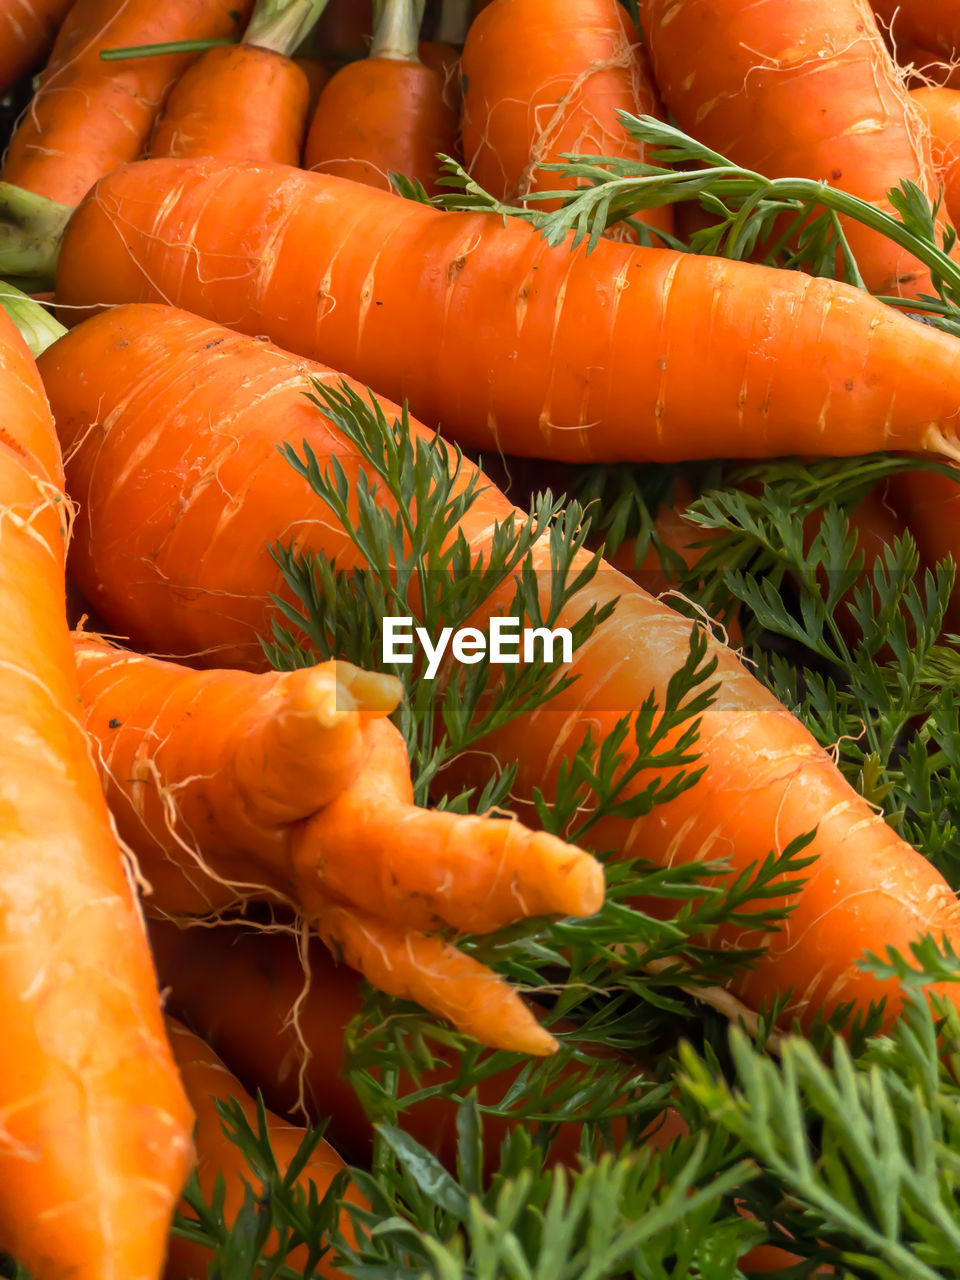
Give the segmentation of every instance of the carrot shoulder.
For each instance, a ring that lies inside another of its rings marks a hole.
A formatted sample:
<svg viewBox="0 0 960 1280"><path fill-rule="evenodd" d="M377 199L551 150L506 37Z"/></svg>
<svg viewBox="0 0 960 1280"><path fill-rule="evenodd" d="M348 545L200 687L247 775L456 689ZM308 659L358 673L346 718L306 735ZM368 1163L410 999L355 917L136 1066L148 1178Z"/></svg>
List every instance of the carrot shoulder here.
<svg viewBox="0 0 960 1280"><path fill-rule="evenodd" d="M56 296L74 321L85 307L132 301L168 301L336 367L395 400L406 399L417 418L465 445L575 461L655 460L792 454L853 455L884 449L952 449L960 414L960 343L843 284L749 264L603 241L592 251L549 246L531 227L491 215L443 213L345 180L276 166L210 160L142 162L112 173L72 218L60 257Z"/></svg>
<svg viewBox="0 0 960 1280"><path fill-rule="evenodd" d="M38 1280L155 1280L161 1269L170 1215L188 1170L190 1113L166 1041L147 942L77 714L78 692L64 610L64 510L61 467L53 427L34 364L5 314L0 316L0 527L0 771L5 789L0 844L3 957L0 992L5 1064L0 1075L0 1239Z"/></svg>
<svg viewBox="0 0 960 1280"><path fill-rule="evenodd" d="M617 114L622 111L636 116L662 113L649 65L633 23L617 0L576 0L568 4L544 5L537 0L497 0L470 26L463 54L463 72L466 88L462 115L465 163L481 186L502 199L514 201L536 191L573 189L578 183L539 166L561 162L563 153L643 159L643 146L631 138ZM671 206L662 206L639 215L650 225L670 232L673 225Z"/></svg>
<svg viewBox="0 0 960 1280"><path fill-rule="evenodd" d="M39 361L70 462L70 485L82 511L75 543L75 572L111 625L143 637L152 649L227 653L233 663L263 663L254 636L270 631L271 595L285 593L280 571L265 547L278 541L334 558L345 569L357 561L355 550L324 504L280 455L278 443L307 441L323 469L337 456L351 485L362 473L360 459L323 413L303 396L307 372L328 382L338 375L173 309L146 306L115 309L80 325L47 351ZM899 987L858 970L860 957L888 943L904 950L923 933L944 931L960 941L960 909L944 879L855 793L808 731L721 646L714 647L721 690L702 720L698 748L707 771L698 785L634 823L613 818L595 832L596 846L669 863L726 857L738 873L816 828L812 851L818 858L782 932L763 938L764 956L733 988L752 1005L792 989L790 1012L811 1019L823 1008L888 996L890 1016L898 1006ZM544 706L462 761L470 781L486 778L490 750L504 763L519 759L516 799L553 786L561 763L577 750L590 727L603 738L652 694L658 701L688 654L691 623L607 568L569 605L568 620L619 597L616 612L575 655L570 672L580 678L560 705ZM514 508L489 484L460 526L475 554L487 555L493 530ZM537 543L533 565L550 582L549 548ZM509 603L512 583L484 607L491 614ZM150 522L135 519L146 491L152 494ZM149 478L158 474L178 478L161 490Z"/></svg>
<svg viewBox="0 0 960 1280"><path fill-rule="evenodd" d="M908 178L931 197L937 192L928 133L911 103L896 66L881 37L868 0L768 0L746 5L737 0L641 0L640 15L661 94L683 128L731 159L772 177L804 176L833 185L888 210L887 192ZM844 227L868 288L879 294L934 294L928 270L889 239L849 221ZM691 68L690 48L703 50Z"/></svg>
<svg viewBox="0 0 960 1280"><path fill-rule="evenodd" d="M0 91L5 91L39 63L52 46L58 27L74 0L0 0Z"/></svg>

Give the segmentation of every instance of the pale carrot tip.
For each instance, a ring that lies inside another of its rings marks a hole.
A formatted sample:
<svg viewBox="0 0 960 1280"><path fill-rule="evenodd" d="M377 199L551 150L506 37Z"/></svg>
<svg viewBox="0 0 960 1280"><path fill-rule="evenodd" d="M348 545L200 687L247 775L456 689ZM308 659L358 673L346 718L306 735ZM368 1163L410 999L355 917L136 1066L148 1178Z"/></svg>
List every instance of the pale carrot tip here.
<svg viewBox="0 0 960 1280"><path fill-rule="evenodd" d="M288 713L308 716L323 729L332 729L356 712L356 704L349 690L344 689L333 676L328 665L323 666L296 673L296 677L291 681L284 709Z"/></svg>
<svg viewBox="0 0 960 1280"><path fill-rule="evenodd" d="M363 670L340 661L337 665L337 681L356 705L357 709L372 714L390 715L403 699L403 684L398 678L386 674Z"/></svg>
<svg viewBox="0 0 960 1280"><path fill-rule="evenodd" d="M534 1020L531 1025L518 1035L514 1044L506 1047L512 1048L514 1051L541 1057L550 1056L559 1049L559 1043L554 1037Z"/></svg>

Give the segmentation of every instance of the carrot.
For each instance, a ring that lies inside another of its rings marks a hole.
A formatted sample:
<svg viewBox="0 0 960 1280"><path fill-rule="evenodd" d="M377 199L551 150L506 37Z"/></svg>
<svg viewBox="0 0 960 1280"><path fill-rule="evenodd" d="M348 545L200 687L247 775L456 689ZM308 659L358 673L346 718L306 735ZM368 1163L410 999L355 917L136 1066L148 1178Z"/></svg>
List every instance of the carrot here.
<svg viewBox="0 0 960 1280"><path fill-rule="evenodd" d="M960 487L952 478L936 473L921 471L908 471L892 476L888 482L889 500L905 523L916 542L922 563L927 569L933 569L949 556L958 570L958 579L955 583L945 621L948 629L960 635Z"/></svg>
<svg viewBox="0 0 960 1280"><path fill-rule="evenodd" d="M417 0L386 0L368 57L342 66L323 90L311 122L304 151L304 168L334 174L389 191L391 171L422 182L433 193L440 173L437 154L452 154L456 146L457 128L455 112L445 98L446 80L417 57L420 11Z"/></svg>
<svg viewBox="0 0 960 1280"><path fill-rule="evenodd" d="M77 327L44 353L39 361L70 467L71 492L82 510L74 545L76 578L114 627L148 638L151 648L227 655L231 664L263 663L253 637L270 631L271 593L285 594L280 570L264 547L277 541L334 558L343 570L358 562L355 547L275 446L283 441L308 442L322 469L337 456L351 485L363 473L359 458L320 410L300 394L305 372L327 381L337 375L179 311L149 306L115 309ZM767 947L754 969L730 986L751 1007L792 989L785 1013L809 1019L841 1002L888 997L888 1019L900 1008L899 985L860 970L856 961L881 940L905 952L921 933L945 931L960 943L960 910L944 879L856 794L803 727L721 646L713 646L721 690L702 717L698 749L707 772L699 784L635 823L612 818L595 826L596 846L665 863L725 856L739 873L814 827L817 860L782 932L763 938L732 933L721 940ZM568 673L579 677L569 697L538 710L461 760L474 784L487 775L488 752L505 763L520 758L515 800L554 787L558 770L591 728L603 739L650 695L662 701L669 680L687 657L691 624L609 569L575 597L559 624L619 597L616 612L575 655ZM513 510L501 494L489 485L459 527L476 555L488 556L493 527ZM550 582L549 548L538 542L533 565ZM491 615L510 603L512 583L483 607Z"/></svg>
<svg viewBox="0 0 960 1280"><path fill-rule="evenodd" d="M53 44L57 30L74 0L0 0L0 92L4 91L41 62Z"/></svg>
<svg viewBox="0 0 960 1280"><path fill-rule="evenodd" d="M578 181L540 167L545 164L561 163L564 152L642 160L644 149L627 132L617 113L663 115L652 76L633 23L617 0L573 0L565 4L544 5L540 0L495 0L471 26L464 49L463 70L466 87L462 121L466 167L480 185L503 200L519 201L532 192L576 188ZM672 206L666 205L645 211L640 220L659 230L673 230ZM560 200L536 207L557 208Z"/></svg>
<svg viewBox="0 0 960 1280"><path fill-rule="evenodd" d="M952 59L912 43L896 41L892 43L892 52L902 72L906 73L905 78L909 88L945 86L951 88L960 88L960 67Z"/></svg>
<svg viewBox="0 0 960 1280"><path fill-rule="evenodd" d="M176 82L149 144L150 156L193 156L218 155L299 164L307 123L311 86L306 74L292 56L324 7L326 0L312 0L296 9L273 0L258 0L241 44L209 48Z"/></svg>
<svg viewBox="0 0 960 1280"><path fill-rule="evenodd" d="M318 57L297 55L293 60L305 75L308 83L308 100L307 119L311 118L316 107L320 95L330 78L330 71L324 62Z"/></svg>
<svg viewBox="0 0 960 1280"><path fill-rule="evenodd" d="M412 413L466 446L573 461L658 460L791 454L852 455L883 449L952 450L960 403L960 348L954 338L915 322L846 285L755 265L601 241L592 253L547 245L530 226L484 214L448 214L335 178L272 166L208 159L144 162L112 173L69 222L60 255L56 295L71 320L88 308L127 301L168 301L327 362L388 396L408 400Z"/></svg>
<svg viewBox="0 0 960 1280"><path fill-rule="evenodd" d="M324 947L312 944L308 952L310 983L305 989L302 963L291 936L222 926L181 930L168 922L150 921L150 934L162 980L170 986L170 1007L204 1036L249 1088L260 1088L268 1104L284 1115L305 1111L312 1119L330 1117L330 1140L354 1163L369 1161L372 1125L345 1074L345 1030L362 1009L362 986L357 973L336 966ZM456 1105L451 1097L427 1097L404 1111L403 1127L452 1169L456 1162ZM517 1080L520 1065L486 1075L476 1083L480 1106L497 1107ZM582 1125L569 1122L560 1126L549 1152L550 1163L577 1164ZM488 1168L495 1167L497 1148L515 1122L504 1115L484 1114L484 1140ZM417 1088L455 1083L460 1065L450 1054L421 1075ZM663 1147L686 1128L676 1112L668 1108L652 1128L648 1139ZM400 1095L413 1091L414 1082L400 1070ZM622 1120L611 1125L617 1142L623 1142L626 1130ZM565 1078L583 1070L575 1058L561 1074ZM604 1052L591 1044L588 1051L596 1056ZM573 1032L568 1023L557 1026Z"/></svg>
<svg viewBox="0 0 960 1280"><path fill-rule="evenodd" d="M225 1224L232 1226L243 1205L246 1181L259 1193L263 1190L246 1164L239 1148L226 1135L216 1103L232 1100L239 1104L253 1131L258 1132L257 1104L214 1052L202 1040L173 1018L166 1018L167 1029L180 1074L197 1118L195 1140L200 1188L209 1203L218 1175L223 1177L225 1194L223 1213ZM193 1280L206 1274L212 1256L208 1250L183 1238L172 1236L164 1280ZM330 1143L321 1139L296 1182L305 1189L314 1184L318 1198L322 1198L338 1173L347 1167ZM270 1142L279 1170L284 1173L302 1145L306 1132L268 1111L266 1119ZM285 1265L302 1271L309 1259L305 1245L288 1253ZM320 1260L317 1274L333 1280L343 1274L332 1265L329 1253ZM355 1203L364 1203L356 1188L349 1186L345 1197ZM349 1217L344 1210L340 1228L349 1232ZM189 1215L188 1205L182 1210ZM275 1247L275 1239L267 1247Z"/></svg>
<svg viewBox="0 0 960 1280"><path fill-rule="evenodd" d="M155 118L170 88L196 55L185 53L102 62L100 51L159 42L229 37L252 5L252 0L176 0L159 6L152 0L77 0L57 40L38 91L10 141L0 179L64 205L76 205L99 178L123 162L135 159L142 152Z"/></svg>
<svg viewBox="0 0 960 1280"><path fill-rule="evenodd" d="M259 888L291 892L309 915L332 903L345 903L416 929L432 930L445 925L467 932L489 932L537 914L591 916L603 905L603 873L596 859L544 833L529 832L518 823L416 808L403 735L385 717L399 704L401 689L398 681L334 661L300 671L259 675L229 670L199 672L102 645L80 633L74 637L86 728L96 747L101 773L123 837L144 863L160 909L204 913L237 901L237 868ZM200 866L183 853L194 846Z"/></svg>
<svg viewBox="0 0 960 1280"><path fill-rule="evenodd" d="M889 0L870 0L876 15L894 35L897 41L903 40L910 41L949 57L960 55L960 0Z"/></svg>
<svg viewBox="0 0 960 1280"><path fill-rule="evenodd" d="M4 799L0 855L3 966L0 970L0 1006L4 1051L0 1083L0 1240L40 1280L149 1280L160 1272L171 1211L188 1169L190 1115L167 1044L146 938L77 715L78 692L64 610L63 476L54 428L34 363L6 314L0 314L0 599L0 713Z"/></svg>
<svg viewBox="0 0 960 1280"><path fill-rule="evenodd" d="M923 87L911 91L911 98L928 124L932 136L934 161L943 190L949 220L954 227L960 226L960 90L944 87Z"/></svg>
<svg viewBox="0 0 960 1280"><path fill-rule="evenodd" d="M363 57L367 50L373 27L373 0L330 0L313 33L313 42L321 56L336 58Z"/></svg>
<svg viewBox="0 0 960 1280"><path fill-rule="evenodd" d="M151 885L154 910L206 914L255 897L291 898L335 951L381 988L416 1000L487 1044L542 1054L557 1048L513 990L490 970L423 932L447 926L484 933L536 914L591 915L603 904L603 871L594 858L545 834L529 832L517 823L415 808L406 747L398 730L384 718L400 701L399 682L334 662L285 675L258 676L234 671L200 673L107 647L79 634L74 640L87 730L94 742L106 791L123 834Z"/></svg>
<svg viewBox="0 0 960 1280"><path fill-rule="evenodd" d="M738 0L641 0L640 15L662 96L683 129L736 162L773 177L800 175L822 181L888 210L887 192L908 178L931 197L937 189L928 136L878 30L867 0L774 0L746 6ZM935 293L927 269L887 238L846 220L843 227L869 290L908 297ZM706 50L691 69L690 48Z"/></svg>
<svg viewBox="0 0 960 1280"><path fill-rule="evenodd" d="M452 45L441 41L420 40L417 47L419 60L441 79L443 102L459 117L462 98L462 79L460 54ZM460 154L459 138L455 138L455 148L450 154L455 156Z"/></svg>

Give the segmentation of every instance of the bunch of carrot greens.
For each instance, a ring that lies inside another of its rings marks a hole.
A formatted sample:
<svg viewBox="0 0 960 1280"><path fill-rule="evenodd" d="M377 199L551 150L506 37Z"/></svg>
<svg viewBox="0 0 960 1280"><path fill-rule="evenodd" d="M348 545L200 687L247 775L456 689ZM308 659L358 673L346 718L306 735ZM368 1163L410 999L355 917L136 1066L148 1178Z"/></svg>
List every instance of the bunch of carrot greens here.
<svg viewBox="0 0 960 1280"><path fill-rule="evenodd" d="M960 487L960 206L960 4L955 0L623 0L0 0L0 84L10 116L0 182L0 639L0 1018L0 1273L21 1280L699 1280L960 1278ZM571 653L531 662L387 655L384 619L410 618L429 636L487 627L499 617L570 634Z"/></svg>

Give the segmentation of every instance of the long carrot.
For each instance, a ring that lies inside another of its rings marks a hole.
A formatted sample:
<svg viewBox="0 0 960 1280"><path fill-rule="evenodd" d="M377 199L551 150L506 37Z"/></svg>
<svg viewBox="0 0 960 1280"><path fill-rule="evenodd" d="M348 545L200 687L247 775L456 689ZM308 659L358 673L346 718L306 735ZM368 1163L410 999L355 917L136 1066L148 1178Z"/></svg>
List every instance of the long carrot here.
<svg viewBox="0 0 960 1280"><path fill-rule="evenodd" d="M960 55L960 0L898 0L871 0L873 10L887 28L891 28L896 39L910 41L949 57Z"/></svg>
<svg viewBox="0 0 960 1280"><path fill-rule="evenodd" d="M170 1214L188 1169L190 1113L167 1046L146 939L77 714L78 692L64 610L64 509L61 465L54 428L35 366L8 317L0 313L0 720L4 803L0 845L3 965L0 969L0 1008L4 1050L0 1081L0 1240L40 1280L153 1280L160 1272Z"/></svg>
<svg viewBox="0 0 960 1280"><path fill-rule="evenodd" d="M305 0L299 7L273 0L260 0L240 44L210 48L184 72L172 90L149 145L149 154L156 157L222 155L299 165L306 128L311 86L306 74L292 56L324 7L327 0Z"/></svg>
<svg viewBox="0 0 960 1280"><path fill-rule="evenodd" d="M773 177L803 175L840 188L887 209L887 191L908 178L932 197L936 190L928 136L879 33L868 0L770 0L748 5L732 0L641 0L640 13L661 94L682 127L732 159ZM867 286L875 293L909 296L934 293L928 271L905 251L869 229L847 222L844 227ZM691 67L690 50L695 47L705 51Z"/></svg>
<svg viewBox="0 0 960 1280"><path fill-rule="evenodd" d="M574 0L570 3L545 5L539 0L495 0L470 27L462 58L466 88L462 118L464 154L467 168L480 185L499 197L513 202L535 191L576 188L577 180L540 168L543 164L560 162L563 152L642 159L644 148L630 137L617 112L637 115L662 114L651 72L632 21L617 0ZM660 230L673 230L672 208L667 205L646 211L641 220Z"/></svg>
<svg viewBox="0 0 960 1280"><path fill-rule="evenodd" d="M457 124L454 110L445 98L446 80L418 58L418 38L421 10L418 0L385 0L368 58L348 63L334 75L321 94L310 125L304 152L304 168L391 190L390 172L420 180L430 191L435 191L439 170L438 154L452 154L456 146Z"/></svg>
<svg viewBox="0 0 960 1280"><path fill-rule="evenodd" d="M911 91L911 98L927 123L932 136L934 161L943 189L949 220L954 227L960 226L960 90L947 87L923 87Z"/></svg>
<svg viewBox="0 0 960 1280"><path fill-rule="evenodd" d="M485 214L448 214L340 179L274 166L208 159L144 162L114 172L72 217L61 250L56 294L71 319L82 309L128 301L168 301L329 363L390 397L407 399L415 416L465 445L574 461L859 454L885 448L952 451L960 404L960 344L843 284L755 265L601 241L592 253L547 245L531 227Z"/></svg>
<svg viewBox="0 0 960 1280"><path fill-rule="evenodd" d="M252 0L178 0L160 5L150 0L77 0L61 32L37 93L12 137L0 175L3 181L65 205L77 205L97 180L113 168L140 155L167 92L197 54L183 53L103 63L100 50L175 41L229 37L251 8Z"/></svg>
<svg viewBox="0 0 960 1280"><path fill-rule="evenodd" d="M264 547L277 541L332 556L343 569L357 562L357 553L316 496L281 456L277 443L307 441L322 467L338 456L352 485L362 471L358 457L320 411L301 395L306 372L328 381L337 375L176 310L148 306L115 309L81 325L43 353L40 364L70 467L71 492L82 508L73 562L80 583L113 626L149 639L151 648L228 654L231 663L262 663L252 636L270 630L271 594L285 592L279 569ZM731 987L752 1006L792 988L788 1012L807 1018L840 1002L888 997L888 1017L900 1006L899 985L860 971L856 961L882 941L905 951L921 933L944 931L960 941L960 910L944 879L855 793L805 729L722 646L715 647L721 692L702 720L698 749L708 772L697 785L636 823L613 819L595 827L597 846L669 863L725 856L739 872L816 827L816 862L783 931L767 939L763 958ZM659 699L687 653L691 624L609 569L572 601L566 619L620 597L615 615L575 654L570 673L580 677L564 703L541 708L463 761L475 781L485 776L489 750L504 762L520 759L515 797L554 785L558 770L592 728L602 738L652 694ZM493 530L513 509L490 485L460 526L475 553L487 557ZM538 542L533 565L550 581L549 548ZM491 614L510 603L512 584L484 606Z"/></svg>
<svg viewBox="0 0 960 1280"><path fill-rule="evenodd" d="M425 932L446 926L484 933L537 914L592 915L603 903L603 869L592 857L544 833L532 833L517 823L415 808L407 754L401 733L383 717L397 706L401 689L395 680L334 663L285 675L259 676L233 671L199 673L97 644L80 635L75 644L87 730L94 740L104 784L118 823L152 888L151 906L167 912L210 913L246 899L273 895L295 903L335 951L381 988L416 1000L488 1044L545 1053L556 1047L511 988L485 967Z"/></svg>
<svg viewBox="0 0 960 1280"><path fill-rule="evenodd" d="M4 91L41 62L53 44L57 30L74 0L0 0L0 92Z"/></svg>
<svg viewBox="0 0 960 1280"><path fill-rule="evenodd" d="M167 1028L180 1075L196 1116L197 1170L201 1191L209 1201L218 1176L223 1176L225 1196L223 1206L224 1222L231 1227L243 1205L246 1181L258 1192L262 1190L243 1159L240 1149L226 1135L216 1103L232 1100L239 1104L254 1133L258 1130L257 1104L214 1052L200 1038L172 1018L166 1018ZM171 1237L165 1280L193 1280L206 1274L212 1256L204 1247L179 1237ZM347 1167L331 1144L321 1139L296 1182L304 1188L315 1185L318 1198L322 1198L337 1174ZM284 1173L303 1143L306 1131L267 1111L267 1126L271 1145L280 1173ZM301 1271L307 1263L307 1247L301 1246L287 1254L286 1264ZM317 1274L333 1280L343 1274L332 1265L329 1253L321 1259ZM355 1188L349 1185L345 1197L355 1203L363 1202ZM349 1217L344 1211L340 1226L349 1231Z"/></svg>

